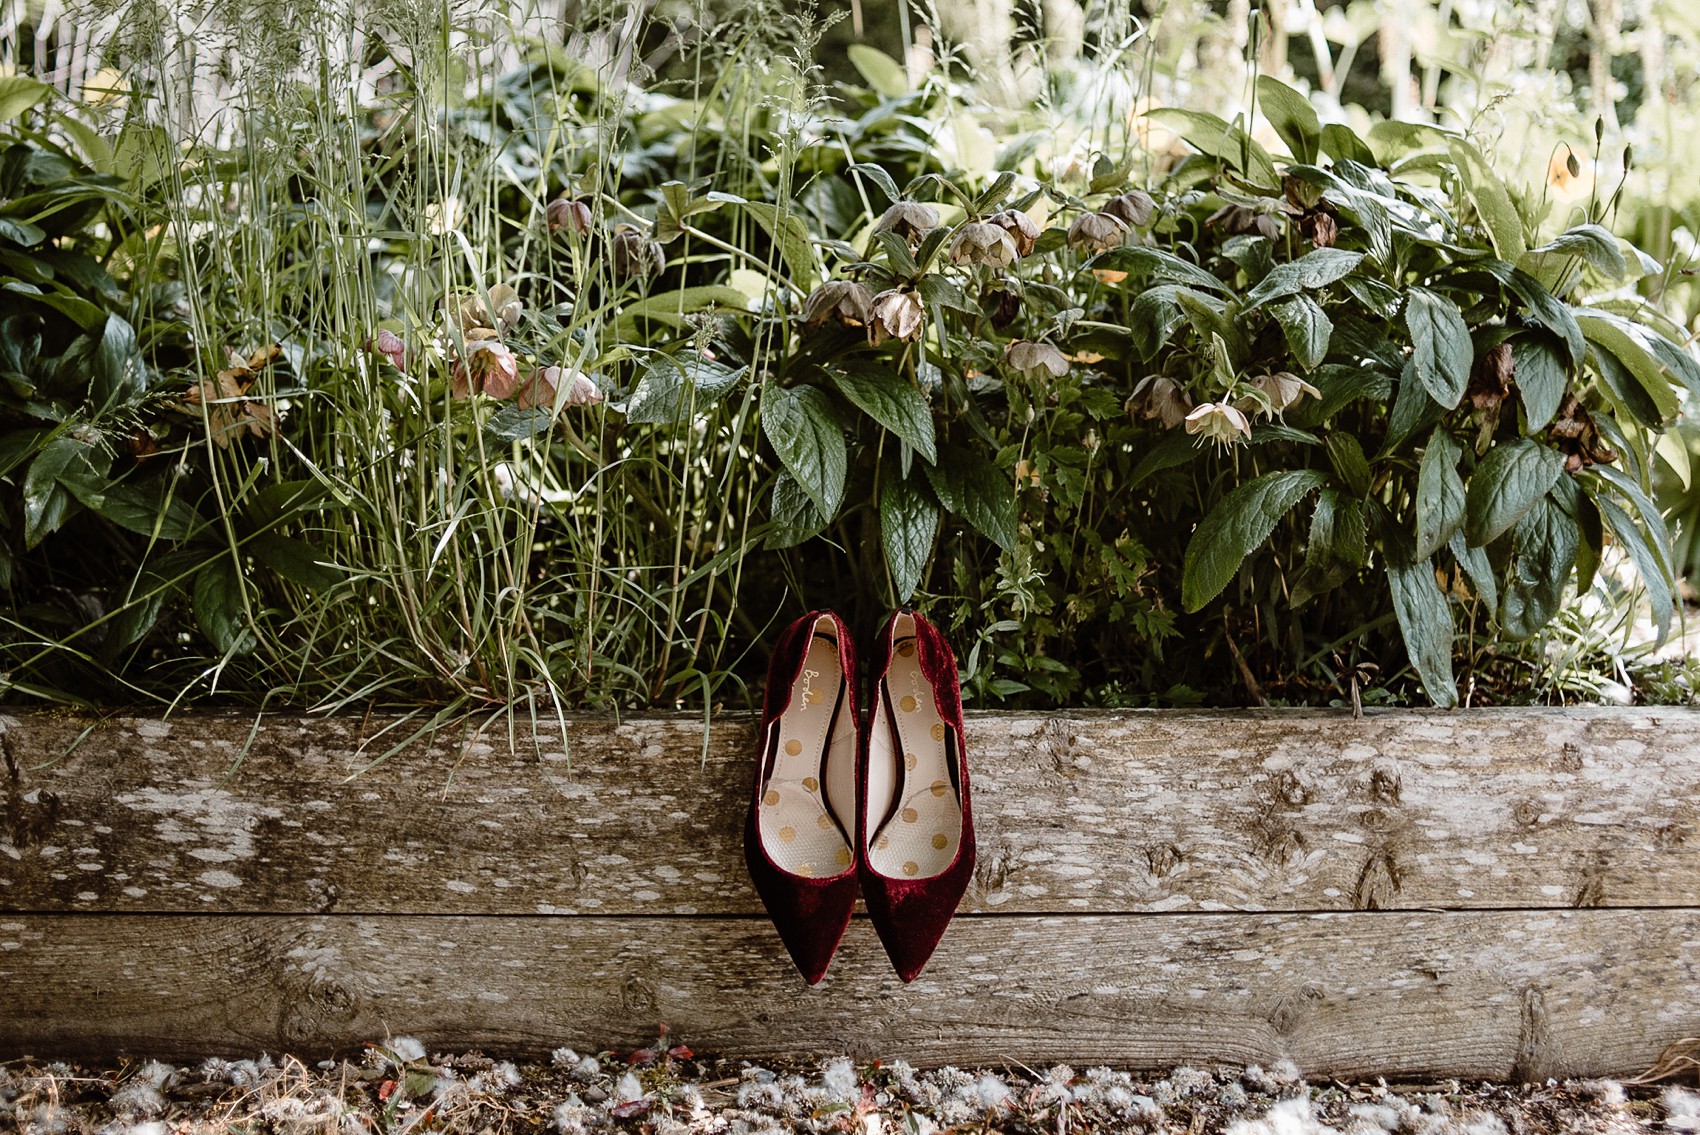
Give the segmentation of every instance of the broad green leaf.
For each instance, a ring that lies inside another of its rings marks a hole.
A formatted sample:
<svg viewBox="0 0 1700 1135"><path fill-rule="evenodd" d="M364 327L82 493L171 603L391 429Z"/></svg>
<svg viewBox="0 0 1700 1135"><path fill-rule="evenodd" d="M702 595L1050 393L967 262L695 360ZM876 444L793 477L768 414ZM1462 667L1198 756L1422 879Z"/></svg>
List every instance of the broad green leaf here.
<svg viewBox="0 0 1700 1135"><path fill-rule="evenodd" d="M205 522L185 500L174 495L167 500L164 485L128 482L103 487L97 498L88 499L84 502L93 512L117 525L150 537L157 535L159 539L175 541L185 539Z"/></svg>
<svg viewBox="0 0 1700 1135"><path fill-rule="evenodd" d="M759 202L745 202L743 207L779 246L783 261L791 276L792 283L805 295L814 288L817 277L814 251L805 223L795 212L782 212L773 205Z"/></svg>
<svg viewBox="0 0 1700 1135"><path fill-rule="evenodd" d="M1278 265L1246 295L1244 310L1249 311L1265 303L1301 292L1316 290L1341 279L1353 271L1364 258L1364 253L1331 247L1315 249L1296 260Z"/></svg>
<svg viewBox="0 0 1700 1135"><path fill-rule="evenodd" d="M1460 529L1451 538L1448 547L1456 561L1468 576L1478 596L1489 611L1497 611L1499 607L1499 590L1491 561L1485 548L1471 547L1466 543L1464 532Z"/></svg>
<svg viewBox="0 0 1700 1135"><path fill-rule="evenodd" d="M1642 425L1659 428L1666 418L1638 378L1613 353L1602 346L1591 343L1586 356L1588 365L1597 373L1612 397L1614 414L1625 412ZM1596 424L1604 433L1615 423L1612 414L1596 419Z"/></svg>
<svg viewBox="0 0 1700 1135"><path fill-rule="evenodd" d="M1409 659L1433 705L1451 707L1457 704L1456 682L1452 665L1454 631L1449 603L1436 578L1433 560L1416 558L1409 536L1392 521L1383 527L1383 540L1387 548L1388 576L1395 612Z"/></svg>
<svg viewBox="0 0 1700 1135"><path fill-rule="evenodd" d="M1673 581L1659 560L1658 552L1626 512L1609 499L1596 498L1595 502L1618 544L1624 548L1636 566L1647 592L1650 613L1658 632L1657 643L1662 644L1668 636L1671 624L1674 601Z"/></svg>
<svg viewBox="0 0 1700 1135"><path fill-rule="evenodd" d="M652 295L625 305L620 312L617 328L623 336L632 336L641 320L652 320L675 326L682 326L689 315L711 310L748 311L748 297L736 288L717 284L682 288Z"/></svg>
<svg viewBox="0 0 1700 1135"><path fill-rule="evenodd" d="M1286 145L1291 156L1301 163L1313 163L1317 160L1322 134L1322 127L1314 108L1299 92L1270 76L1259 76L1257 83L1258 104L1277 134Z"/></svg>
<svg viewBox="0 0 1700 1135"><path fill-rule="evenodd" d="M1388 432L1381 451L1383 457L1395 453L1411 438L1435 424L1441 417L1442 409L1417 378L1415 356L1407 359L1401 372L1388 418Z"/></svg>
<svg viewBox="0 0 1700 1135"><path fill-rule="evenodd" d="M8 75L0 78L0 123L10 122L50 96L54 92L51 87L32 78L22 75Z"/></svg>
<svg viewBox="0 0 1700 1135"><path fill-rule="evenodd" d="M834 383L847 399L879 424L906 442L930 464L937 462L936 438L931 408L924 394L915 386L880 362L850 360L828 370Z"/></svg>
<svg viewBox="0 0 1700 1135"><path fill-rule="evenodd" d="M1081 270L1109 270L1125 272L1133 279L1151 279L1166 283L1189 285L1223 293L1230 291L1225 283L1205 269L1163 249L1146 246L1124 246L1100 253L1085 264Z"/></svg>
<svg viewBox="0 0 1700 1135"><path fill-rule="evenodd" d="M1468 328L1455 304L1441 295L1420 287L1413 287L1408 296L1404 317L1413 345L1412 359L1418 380L1438 404L1449 409L1456 406L1467 389L1473 360L1473 350Z"/></svg>
<svg viewBox="0 0 1700 1135"><path fill-rule="evenodd" d="M775 479L770 505L772 525L766 543L768 548L781 549L797 545L821 532L830 521L817 507L799 483L789 472L782 470Z"/></svg>
<svg viewBox="0 0 1700 1135"><path fill-rule="evenodd" d="M93 379L91 390L98 404L103 405L132 401L145 391L145 378L135 331L123 317L113 313L106 318L103 334L95 354Z"/></svg>
<svg viewBox="0 0 1700 1135"><path fill-rule="evenodd" d="M1321 150L1336 159L1356 162L1366 166L1374 166L1378 163L1374 151L1349 128L1341 124L1331 123L1322 128L1320 139Z"/></svg>
<svg viewBox="0 0 1700 1135"><path fill-rule="evenodd" d="M1183 608L1190 613L1198 610L1218 595L1233 577L1245 559L1267 539L1274 526L1299 500L1325 482L1326 476L1321 470L1295 469L1268 473L1240 486L1225 496L1200 523L1188 544L1184 557L1182 587Z"/></svg>
<svg viewBox="0 0 1700 1135"><path fill-rule="evenodd" d="M1333 590L1363 566L1366 554L1366 515L1363 501L1339 489L1325 488L1319 492L1317 504L1313 513L1303 566L1291 588L1290 597L1294 607L1302 605L1312 597Z"/></svg>
<svg viewBox="0 0 1700 1135"><path fill-rule="evenodd" d="M1638 382L1656 409L1659 422L1675 416L1680 403L1672 384L1677 374L1652 354L1645 342L1653 333L1621 319L1596 312L1578 312L1577 317L1586 339L1611 354Z"/></svg>
<svg viewBox="0 0 1700 1135"><path fill-rule="evenodd" d="M901 195L892 177L883 167L870 163L858 163L850 166L850 170L868 178L884 193L889 203L895 203Z"/></svg>
<svg viewBox="0 0 1700 1135"><path fill-rule="evenodd" d="M903 477L895 462L887 462L879 494L879 514L882 543L894 590L894 601L900 605L908 602L921 582L931 555L938 525L939 509L921 479L915 476Z"/></svg>
<svg viewBox="0 0 1700 1135"><path fill-rule="evenodd" d="M1568 382L1568 374L1556 347L1539 332L1530 332L1514 338L1511 342L1515 381L1525 412L1527 432L1532 433L1545 428L1551 421L1561 401Z"/></svg>
<svg viewBox="0 0 1700 1135"><path fill-rule="evenodd" d="M785 468L792 474L818 510L829 521L836 516L843 497L847 468L847 450L843 432L826 394L812 385L792 388L770 385L763 387L760 406L761 426Z"/></svg>
<svg viewBox="0 0 1700 1135"><path fill-rule="evenodd" d="M62 437L48 443L30 465L23 484L24 515L25 519L24 539L26 548L36 547L45 536L56 530L69 516L76 502L69 491L60 484L60 477L74 461L80 460L81 442Z"/></svg>
<svg viewBox="0 0 1700 1135"><path fill-rule="evenodd" d="M256 559L289 581L312 591L326 591L344 579L343 571L328 563L318 550L304 541L269 532L253 536L247 546Z"/></svg>
<svg viewBox="0 0 1700 1135"><path fill-rule="evenodd" d="M1614 282L1628 274L1628 266L1615 236L1598 224L1588 223L1571 228L1549 242L1528 251L1517 266L1537 276L1531 265L1538 267L1551 258L1579 257Z"/></svg>
<svg viewBox="0 0 1700 1135"><path fill-rule="evenodd" d="M1572 365L1580 365L1585 347L1582 330L1571 307L1551 294L1542 283L1527 273L1502 260L1486 259L1474 263L1471 271L1460 273L1448 279L1446 283L1455 288L1486 288L1480 276L1485 275L1506 287L1523 303L1530 319L1558 335L1563 342Z"/></svg>
<svg viewBox="0 0 1700 1135"><path fill-rule="evenodd" d="M1650 327L1640 339L1663 366L1695 396L1700 397L1700 366L1686 345L1675 342Z"/></svg>
<svg viewBox="0 0 1700 1135"><path fill-rule="evenodd" d="M1156 285L1137 296L1129 307L1128 326L1135 349L1143 360L1151 360L1186 320L1178 301L1178 294L1185 289L1175 285Z"/></svg>
<svg viewBox="0 0 1700 1135"><path fill-rule="evenodd" d="M961 517L1005 551L1014 551L1016 535L1016 514L1013 478L999 469L976 450L962 445L947 445L940 450L938 465L923 465L923 470L940 503L950 512Z"/></svg>
<svg viewBox="0 0 1700 1135"><path fill-rule="evenodd" d="M0 216L0 236L13 242L24 248L30 248L41 243L46 238L46 232L37 225L10 217Z"/></svg>
<svg viewBox="0 0 1700 1135"><path fill-rule="evenodd" d="M677 421L685 413L703 413L720 401L747 374L747 368L730 368L688 349L677 356L661 353L651 355L642 375L621 408L631 423L668 423Z"/></svg>
<svg viewBox="0 0 1700 1135"><path fill-rule="evenodd" d="M1161 107L1147 112L1146 116L1172 130L1195 148L1237 170L1250 182L1273 189L1280 183L1270 154L1240 127L1209 113L1174 107Z"/></svg>
<svg viewBox="0 0 1700 1135"><path fill-rule="evenodd" d="M1564 455L1531 439L1524 438L1495 445L1483 456L1470 478L1466 493L1464 529L1468 545L1483 548L1508 531L1546 494L1563 471Z"/></svg>
<svg viewBox="0 0 1700 1135"><path fill-rule="evenodd" d="M1331 464L1336 474L1354 496L1361 498L1368 494L1370 486L1370 469L1361 445L1355 436L1346 432L1333 432L1327 437L1326 447Z"/></svg>
<svg viewBox="0 0 1700 1135"><path fill-rule="evenodd" d="M193 609L196 620L203 632L221 654L245 653L252 649L253 639L247 628L243 603L243 581L236 564L230 556L219 556L200 570L195 577Z"/></svg>
<svg viewBox="0 0 1700 1135"><path fill-rule="evenodd" d="M1542 498L1518 523L1513 533L1514 556L1508 571L1500 622L1512 638L1528 638L1543 628L1561 608L1564 592L1577 558L1580 541L1576 522L1548 496Z"/></svg>
<svg viewBox="0 0 1700 1135"><path fill-rule="evenodd" d="M911 90L904 67L898 61L876 48L864 43L851 43L846 50L850 62L874 91L886 98L899 98Z"/></svg>
<svg viewBox="0 0 1700 1135"><path fill-rule="evenodd" d="M1663 513L1653 499L1635 480L1621 470L1607 464L1598 464L1589 468L1589 476L1604 481L1632 504L1651 535L1651 546L1658 555L1661 564L1674 574L1675 561L1672 556L1669 538L1669 529Z"/></svg>
<svg viewBox="0 0 1700 1135"><path fill-rule="evenodd" d="M1455 137L1450 140L1450 152L1463 179L1466 194L1473 204L1499 258L1515 265L1526 251L1521 217L1505 185L1477 148L1464 139Z"/></svg>
<svg viewBox="0 0 1700 1135"><path fill-rule="evenodd" d="M1443 427L1437 427L1431 436L1420 463L1416 506L1417 528L1415 558L1427 559L1448 543L1464 523L1466 496L1464 483L1456 468L1462 450Z"/></svg>
<svg viewBox="0 0 1700 1135"><path fill-rule="evenodd" d="M1132 489L1157 472L1189 463L1201 452L1201 447L1194 437L1177 428L1166 432L1156 443L1145 448L1144 454L1129 475L1126 488Z"/></svg>
<svg viewBox="0 0 1700 1135"><path fill-rule="evenodd" d="M551 409L542 407L522 408L517 405L506 405L492 415L484 424L484 434L495 442L510 442L526 440L548 431L556 419Z"/></svg>
<svg viewBox="0 0 1700 1135"><path fill-rule="evenodd" d="M1321 306L1307 295L1299 295L1290 299L1272 304L1269 309L1280 325L1296 362L1306 371L1312 370L1321 364L1327 353L1334 326Z"/></svg>

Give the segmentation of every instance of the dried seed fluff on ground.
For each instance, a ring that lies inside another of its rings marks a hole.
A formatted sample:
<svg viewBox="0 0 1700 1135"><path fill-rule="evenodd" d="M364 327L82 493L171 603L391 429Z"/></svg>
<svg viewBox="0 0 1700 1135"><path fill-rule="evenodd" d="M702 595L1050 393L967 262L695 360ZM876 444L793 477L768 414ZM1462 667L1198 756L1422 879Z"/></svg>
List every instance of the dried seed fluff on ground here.
<svg viewBox="0 0 1700 1135"><path fill-rule="evenodd" d="M514 1063L473 1054L433 1054L414 1038L396 1036L348 1059L310 1064L291 1056L207 1060L182 1067L152 1060L99 1067L22 1060L0 1065L0 1127L29 1135L352 1135L437 1131L477 1135L651 1132L657 1135L761 1135L800 1132L851 1135L932 1135L945 1131L1261 1135L1622 1135L1632 1132L1700 1132L1700 1094L1678 1085L1628 1086L1610 1080L1548 1081L1545 1085L1308 1083L1293 1065L1177 1069L1165 1076L1140 1075L1099 1067L916 1069L900 1059L869 1064L838 1056L808 1066L703 1058L665 1038L635 1053L583 1053L561 1047L543 1064Z"/></svg>

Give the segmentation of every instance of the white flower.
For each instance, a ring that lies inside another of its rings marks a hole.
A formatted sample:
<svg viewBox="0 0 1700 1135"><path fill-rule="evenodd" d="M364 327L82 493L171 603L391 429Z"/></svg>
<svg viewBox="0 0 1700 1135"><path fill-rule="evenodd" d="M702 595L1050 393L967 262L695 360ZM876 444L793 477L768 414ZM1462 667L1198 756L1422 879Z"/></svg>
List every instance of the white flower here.
<svg viewBox="0 0 1700 1135"><path fill-rule="evenodd" d="M1315 387L1289 372L1259 375L1251 380L1252 384L1269 398L1272 413L1279 415L1296 403L1305 394L1318 398L1322 396Z"/></svg>
<svg viewBox="0 0 1700 1135"><path fill-rule="evenodd" d="M1242 412L1225 403L1202 403L1186 416L1185 425L1187 432L1225 445L1234 443L1242 433L1248 440L1251 435L1249 421Z"/></svg>

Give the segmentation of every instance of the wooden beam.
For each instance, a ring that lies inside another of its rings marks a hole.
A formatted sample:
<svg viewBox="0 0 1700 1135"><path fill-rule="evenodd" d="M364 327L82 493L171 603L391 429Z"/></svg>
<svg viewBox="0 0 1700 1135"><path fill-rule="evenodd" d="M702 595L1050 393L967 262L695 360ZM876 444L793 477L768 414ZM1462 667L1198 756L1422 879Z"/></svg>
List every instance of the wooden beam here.
<svg viewBox="0 0 1700 1135"><path fill-rule="evenodd" d="M1700 906L1700 710L1538 709L1451 712L1280 711L974 714L968 724L981 864L966 910L1006 913L1262 910L1539 908ZM760 913L740 855L741 823L751 771L749 718L724 714L706 733L699 718L571 719L564 744L557 726L443 730L373 765L405 733L388 720L192 714L166 720L43 713L0 718L0 911L166 911L656 915Z"/></svg>
<svg viewBox="0 0 1700 1135"><path fill-rule="evenodd" d="M909 988L898 984L865 920L856 920L824 985L806 989L761 919L679 918L170 915L0 915L0 1058L144 1056L173 1059L282 1049L312 1059L390 1035L414 1035L432 1048L538 1055L557 1045L629 1049L653 1040L660 1022L695 1049L757 1059L841 1052L927 1064L1106 1063L1142 1068L1292 1059L1310 1076L1542 1078L1639 1073L1674 1039L1700 1033L1700 910L959 917L924 975Z"/></svg>

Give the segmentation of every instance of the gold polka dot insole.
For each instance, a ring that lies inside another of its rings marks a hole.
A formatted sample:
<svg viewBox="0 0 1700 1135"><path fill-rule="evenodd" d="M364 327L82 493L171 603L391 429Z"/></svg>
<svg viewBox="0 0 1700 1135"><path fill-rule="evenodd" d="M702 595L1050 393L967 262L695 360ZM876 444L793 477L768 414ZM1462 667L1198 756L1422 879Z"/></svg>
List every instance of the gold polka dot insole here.
<svg viewBox="0 0 1700 1135"><path fill-rule="evenodd" d="M899 803L891 817L874 836L869 851L869 863L882 874L898 878L928 878L942 873L954 860L961 837L962 813L949 766L950 752L945 740L947 730L938 712L930 685L921 671L912 639L898 640L885 681L889 697L893 753L889 758L898 761ZM876 714L876 728L889 716ZM877 749L871 745L869 759Z"/></svg>
<svg viewBox="0 0 1700 1135"><path fill-rule="evenodd" d="M851 850L827 807L822 785L825 764L855 760L855 735L847 706L840 711L836 730L832 724L843 681L835 642L816 636L793 688L789 706L776 723L778 738L773 772L763 787L757 813L759 834L770 858L784 871L809 877L835 876L851 866ZM830 741L831 751L823 762L823 753Z"/></svg>

